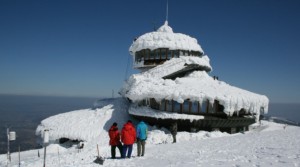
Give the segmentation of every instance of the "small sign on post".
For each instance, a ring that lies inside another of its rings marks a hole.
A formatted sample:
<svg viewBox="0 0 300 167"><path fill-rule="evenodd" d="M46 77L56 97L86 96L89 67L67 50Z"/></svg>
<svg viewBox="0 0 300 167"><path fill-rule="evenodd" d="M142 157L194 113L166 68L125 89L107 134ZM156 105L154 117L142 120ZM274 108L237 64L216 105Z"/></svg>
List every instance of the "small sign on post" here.
<svg viewBox="0 0 300 167"><path fill-rule="evenodd" d="M16 132L12 131L10 132L9 133L9 140L12 141L16 140Z"/></svg>
<svg viewBox="0 0 300 167"><path fill-rule="evenodd" d="M44 131L43 143L46 144L50 143L49 142L49 131L50 130L46 129Z"/></svg>
<svg viewBox="0 0 300 167"><path fill-rule="evenodd" d="M7 154L8 162L11 162L10 147L10 141L12 141L16 140L16 132L12 131L10 133L9 128L7 128Z"/></svg>

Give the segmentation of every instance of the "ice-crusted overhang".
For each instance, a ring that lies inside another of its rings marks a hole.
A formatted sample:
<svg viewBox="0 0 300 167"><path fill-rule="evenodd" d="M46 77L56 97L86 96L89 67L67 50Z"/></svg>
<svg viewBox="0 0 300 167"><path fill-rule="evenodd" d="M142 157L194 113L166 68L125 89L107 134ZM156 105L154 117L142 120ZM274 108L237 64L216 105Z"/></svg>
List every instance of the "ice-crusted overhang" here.
<svg viewBox="0 0 300 167"><path fill-rule="evenodd" d="M216 99L220 105L224 106L224 113L231 115L235 112L242 110L242 109L249 113L259 114L263 108L265 114L267 113L269 100L266 96L258 94L232 86L222 81L215 80L204 71L192 71L186 75L173 80L169 79L164 79L164 77L184 69L186 63L182 64L178 62L190 62L190 64L194 64L195 60L189 60L194 58L187 58L185 57L172 60L167 62L143 73L132 75L125 84L122 91L123 95L134 102L138 102L148 98L153 98L159 101L164 99L177 101L178 103L182 103L186 100L195 101L201 103L208 100L212 104Z"/></svg>
<svg viewBox="0 0 300 167"><path fill-rule="evenodd" d="M157 112L154 110L148 107L142 107L138 108L131 106L129 109L129 113L133 115L139 116L150 117L158 119L177 119L190 120L191 122L194 120L204 119L204 116L198 115L194 115L182 114L166 112Z"/></svg>
<svg viewBox="0 0 300 167"><path fill-rule="evenodd" d="M192 66L197 66L200 70L200 68L203 69L208 72L212 70L212 68L209 62L210 61L208 57L209 56L195 57L191 57L183 56L185 57L174 58L168 61L167 61L160 65L142 73L133 75L134 76L142 76L152 78L161 78L169 76L178 72L179 71L186 69Z"/></svg>
<svg viewBox="0 0 300 167"><path fill-rule="evenodd" d="M193 51L197 52L204 53L200 45L198 44L197 39L191 37L187 35L179 33L174 33L172 29L168 24L166 21L165 24L158 29L158 30L153 32L147 33L139 37L135 40L133 42L129 49L129 51L131 55L135 55L135 53L141 50L146 49L154 50L160 48L167 48L170 50L184 50Z"/></svg>

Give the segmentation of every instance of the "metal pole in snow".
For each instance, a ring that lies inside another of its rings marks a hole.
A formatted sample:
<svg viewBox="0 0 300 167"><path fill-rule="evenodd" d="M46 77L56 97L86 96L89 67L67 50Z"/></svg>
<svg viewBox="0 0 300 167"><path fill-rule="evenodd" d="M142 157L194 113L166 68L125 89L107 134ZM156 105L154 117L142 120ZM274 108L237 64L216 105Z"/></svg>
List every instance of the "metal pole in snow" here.
<svg viewBox="0 0 300 167"><path fill-rule="evenodd" d="M46 164L46 145L44 145L44 162L43 167L46 167L45 162Z"/></svg>
<svg viewBox="0 0 300 167"><path fill-rule="evenodd" d="M44 166L42 167L46 167L46 149L47 145L49 142L49 131L50 130L46 129L44 131L44 137L43 135L44 139L43 141L44 147Z"/></svg>
<svg viewBox="0 0 300 167"><path fill-rule="evenodd" d="M9 132L9 128L7 128L7 157L9 162L11 162L10 149L10 144L9 146L10 139Z"/></svg>
<svg viewBox="0 0 300 167"><path fill-rule="evenodd" d="M99 150L98 145L97 143L97 149L98 157L100 158Z"/></svg>
<svg viewBox="0 0 300 167"><path fill-rule="evenodd" d="M18 153L19 161L19 167L21 166L20 163L20 144L19 146L19 155Z"/></svg>

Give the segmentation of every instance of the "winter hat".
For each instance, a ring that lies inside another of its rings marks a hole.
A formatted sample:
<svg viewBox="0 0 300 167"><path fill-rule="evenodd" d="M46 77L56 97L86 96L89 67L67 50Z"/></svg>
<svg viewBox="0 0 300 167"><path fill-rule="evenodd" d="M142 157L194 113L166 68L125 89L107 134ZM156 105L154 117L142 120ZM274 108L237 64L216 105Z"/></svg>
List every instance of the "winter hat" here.
<svg viewBox="0 0 300 167"><path fill-rule="evenodd" d="M114 121L113 126L117 126L117 123L115 122Z"/></svg>

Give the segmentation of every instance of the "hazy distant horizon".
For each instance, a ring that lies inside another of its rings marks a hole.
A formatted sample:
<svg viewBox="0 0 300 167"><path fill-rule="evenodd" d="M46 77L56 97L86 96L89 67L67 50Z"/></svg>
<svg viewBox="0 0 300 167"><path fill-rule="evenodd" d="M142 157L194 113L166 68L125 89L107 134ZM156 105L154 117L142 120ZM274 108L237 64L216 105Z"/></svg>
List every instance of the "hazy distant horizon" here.
<svg viewBox="0 0 300 167"><path fill-rule="evenodd" d="M5 153L6 149L6 128L9 126L11 131L16 131L17 135L17 140L11 143L11 152L17 151L17 147L20 143L22 150L32 149L38 147L35 134L35 130L36 128L42 120L53 115L80 109L87 108L92 108L94 103L98 98L69 97L40 96L16 95L0 95L0 133L0 154Z"/></svg>
<svg viewBox="0 0 300 167"><path fill-rule="evenodd" d="M44 97L55 97L70 98L109 98L111 97L99 96L88 96L72 95L56 95L40 94L14 94L4 93L0 93L0 96L27 96L32 97L30 96L37 97L35 96Z"/></svg>
<svg viewBox="0 0 300 167"><path fill-rule="evenodd" d="M112 94L110 97L108 96L88 96L72 95L55 95L39 94L10 94L0 93L0 96L21 96L38 97L53 97L70 98L89 98L100 99L107 98L112 98ZM269 98L269 104L300 104L300 102L285 102L275 101L271 101ZM114 98L118 97L122 97L116 92L114 92Z"/></svg>

